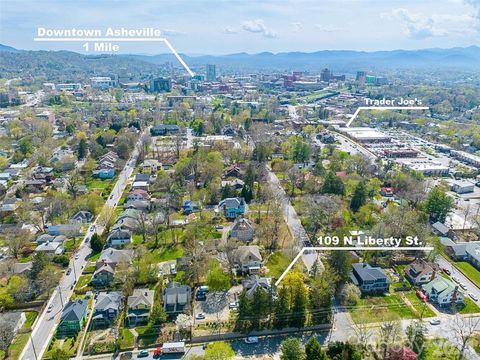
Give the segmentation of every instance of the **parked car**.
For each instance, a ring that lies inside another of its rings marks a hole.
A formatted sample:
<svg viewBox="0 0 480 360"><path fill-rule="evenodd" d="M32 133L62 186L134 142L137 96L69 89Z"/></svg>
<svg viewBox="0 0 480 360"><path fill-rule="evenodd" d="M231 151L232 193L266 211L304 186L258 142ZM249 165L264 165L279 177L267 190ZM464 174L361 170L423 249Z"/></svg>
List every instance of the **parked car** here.
<svg viewBox="0 0 480 360"><path fill-rule="evenodd" d="M215 228L217 230L221 230L225 227L222 225L216 225Z"/></svg>
<svg viewBox="0 0 480 360"><path fill-rule="evenodd" d="M430 324L433 325L439 325L441 323L440 319L432 319L431 321L430 319Z"/></svg>
<svg viewBox="0 0 480 360"><path fill-rule="evenodd" d="M231 302L230 304L229 302L229 309L236 309L238 306L239 305L235 302Z"/></svg>
<svg viewBox="0 0 480 360"><path fill-rule="evenodd" d="M67 277L69 274L70 276L70 274L72 270L71 268L68 268L66 272Z"/></svg>
<svg viewBox="0 0 480 360"><path fill-rule="evenodd" d="M80 256L81 255L77 254L75 256L75 260L78 260Z"/></svg>
<svg viewBox="0 0 480 360"><path fill-rule="evenodd" d="M125 352L120 355L120 360L125 360L132 359L133 355L133 352L129 351L127 352Z"/></svg>
<svg viewBox="0 0 480 360"><path fill-rule="evenodd" d="M171 264L170 267L170 271L171 275L176 275L177 271L176 270L176 266L175 264Z"/></svg>
<svg viewBox="0 0 480 360"><path fill-rule="evenodd" d="M53 304L50 304L47 309L47 313L50 313L51 312L53 308Z"/></svg>
<svg viewBox="0 0 480 360"><path fill-rule="evenodd" d="M451 275L451 271L445 268L440 269L446 274L449 275Z"/></svg>
<svg viewBox="0 0 480 360"><path fill-rule="evenodd" d="M470 293L467 294L475 301L478 301L478 297L474 294L470 292Z"/></svg>
<svg viewBox="0 0 480 360"><path fill-rule="evenodd" d="M250 337L245 338L245 343L247 344L251 344L258 343L259 341L258 337L254 336Z"/></svg>
<svg viewBox="0 0 480 360"><path fill-rule="evenodd" d="M146 350L142 350L138 353L137 358L149 357L147 356L149 356L149 352Z"/></svg>
<svg viewBox="0 0 480 360"><path fill-rule="evenodd" d="M195 318L196 320L200 320L205 319L205 314L201 313L197 313L199 314L196 314Z"/></svg>
<svg viewBox="0 0 480 360"><path fill-rule="evenodd" d="M452 276L452 280L457 283L461 282L460 281L460 279L456 278L458 277Z"/></svg>
<svg viewBox="0 0 480 360"><path fill-rule="evenodd" d="M463 290L467 290L467 288L466 284L462 283L459 284L459 285Z"/></svg>

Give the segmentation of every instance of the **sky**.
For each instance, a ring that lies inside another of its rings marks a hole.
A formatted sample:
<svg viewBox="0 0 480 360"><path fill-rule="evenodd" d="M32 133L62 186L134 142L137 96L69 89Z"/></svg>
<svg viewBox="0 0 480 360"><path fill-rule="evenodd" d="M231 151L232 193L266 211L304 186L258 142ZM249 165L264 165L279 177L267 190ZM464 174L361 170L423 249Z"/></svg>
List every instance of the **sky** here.
<svg viewBox="0 0 480 360"><path fill-rule="evenodd" d="M242 52L255 53L266 51L273 52L335 50L355 50L370 51L400 49L447 48L461 46L480 45L480 0L246 0L76 0L0 0L0 43L21 49L34 50L58 50L63 49L82 52L82 43L42 43L33 41L39 27L54 29L81 29L132 28L152 27L162 30L163 34L179 52L189 54L209 54L216 55ZM156 54L169 52L163 43L131 43L121 45L121 53L132 53Z"/></svg>

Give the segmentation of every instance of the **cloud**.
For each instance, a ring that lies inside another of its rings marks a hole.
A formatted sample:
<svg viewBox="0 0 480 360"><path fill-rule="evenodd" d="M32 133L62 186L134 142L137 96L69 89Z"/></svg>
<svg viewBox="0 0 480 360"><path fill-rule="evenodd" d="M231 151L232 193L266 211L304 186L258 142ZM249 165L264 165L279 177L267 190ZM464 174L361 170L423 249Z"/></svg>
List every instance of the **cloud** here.
<svg viewBox="0 0 480 360"><path fill-rule="evenodd" d="M237 34L238 32L237 30L232 27L228 26L224 28L222 32L225 34Z"/></svg>
<svg viewBox="0 0 480 360"><path fill-rule="evenodd" d="M162 35L171 36L185 35L185 33L180 31L169 29L161 29L161 31Z"/></svg>
<svg viewBox="0 0 480 360"><path fill-rule="evenodd" d="M473 16L476 21L476 26L479 31L480 31L480 0L464 0L465 4L469 5L473 7L475 11L475 13Z"/></svg>
<svg viewBox="0 0 480 360"><path fill-rule="evenodd" d="M394 18L401 21L404 25L405 33L408 37L413 39L422 40L430 37L443 36L447 35L447 31L443 28L439 27L437 22L431 17L426 16L420 13L412 13L405 9L399 8L392 12Z"/></svg>
<svg viewBox="0 0 480 360"><path fill-rule="evenodd" d="M303 24L300 22L295 22L293 23L292 24L292 31L296 33L297 32L301 31L303 28Z"/></svg>
<svg viewBox="0 0 480 360"><path fill-rule="evenodd" d="M241 28L245 31L253 33L257 33L261 34L265 37L270 38L276 38L277 34L273 31L267 28L262 19L256 19L254 20L245 21L241 24Z"/></svg>
<svg viewBox="0 0 480 360"><path fill-rule="evenodd" d="M343 30L343 28L335 26L328 25L316 24L315 23L315 27L321 31L326 32L337 32Z"/></svg>

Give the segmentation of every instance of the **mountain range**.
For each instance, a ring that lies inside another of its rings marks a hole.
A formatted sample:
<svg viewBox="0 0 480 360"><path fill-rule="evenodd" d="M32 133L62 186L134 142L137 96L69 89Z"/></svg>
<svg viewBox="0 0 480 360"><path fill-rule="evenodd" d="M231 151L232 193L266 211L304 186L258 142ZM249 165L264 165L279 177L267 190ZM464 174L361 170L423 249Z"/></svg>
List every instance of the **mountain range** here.
<svg viewBox="0 0 480 360"><path fill-rule="evenodd" d="M191 68L203 68L208 63L219 65L225 70L313 70L317 71L326 67L340 72L353 72L360 69L393 70L405 69L416 70L439 70L456 69L469 71L474 70L480 70L480 47L475 46L444 49L439 48L416 50L399 50L370 52L346 50L325 50L314 52L285 52L277 53L265 52L253 54L245 53L239 53L224 55L180 55ZM149 63L153 65L164 64L165 62L178 63L173 54L144 55L136 54L122 54L113 56L103 55L90 56L66 51L34 51L18 50L12 47L0 44L0 65L2 65L1 58L7 55L12 60L18 57L25 61L29 58L47 54L50 61L56 57L61 58L68 54L77 58L88 59L87 63L92 64L96 58L105 61L105 57L130 62ZM15 61L9 61L10 65L14 65Z"/></svg>

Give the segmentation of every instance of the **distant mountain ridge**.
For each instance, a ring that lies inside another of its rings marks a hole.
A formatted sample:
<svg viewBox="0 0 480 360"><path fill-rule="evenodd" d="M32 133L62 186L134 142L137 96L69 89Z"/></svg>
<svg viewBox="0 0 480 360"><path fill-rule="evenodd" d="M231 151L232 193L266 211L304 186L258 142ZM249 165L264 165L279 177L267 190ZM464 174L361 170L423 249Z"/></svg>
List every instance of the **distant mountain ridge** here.
<svg viewBox="0 0 480 360"><path fill-rule="evenodd" d="M438 48L415 50L404 50L376 51L372 52L348 50L324 50L313 52L283 52L277 53L265 52L250 54L245 52L223 55L181 55L188 65L192 67L203 68L206 63L216 64L226 69L237 70L313 70L317 71L327 67L335 71L350 72L365 69L380 69L441 70L453 69L470 70L480 70L480 47L475 46L444 49ZM155 65L167 62L177 63L177 59L171 54L146 55L134 54L104 55L85 55L68 51L32 51L18 50L12 47L0 44L0 53L9 53L9 57L19 57L23 60L29 56L49 54L49 61L53 58L64 59L67 54L91 61L104 56L110 59L115 58L130 61L138 61Z"/></svg>

